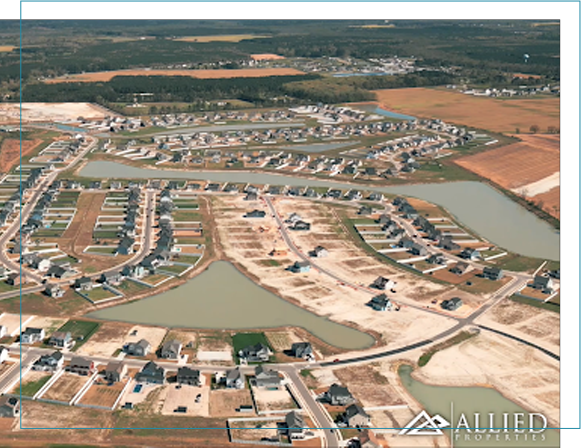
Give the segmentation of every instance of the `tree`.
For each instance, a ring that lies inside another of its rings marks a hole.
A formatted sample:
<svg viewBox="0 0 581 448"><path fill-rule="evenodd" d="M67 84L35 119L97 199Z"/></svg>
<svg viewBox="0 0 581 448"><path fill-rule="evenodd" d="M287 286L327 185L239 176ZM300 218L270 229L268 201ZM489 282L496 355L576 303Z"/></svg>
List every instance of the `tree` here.
<svg viewBox="0 0 581 448"><path fill-rule="evenodd" d="M538 133L540 129L541 128L537 125L533 125L530 127L530 131L534 134Z"/></svg>
<svg viewBox="0 0 581 448"><path fill-rule="evenodd" d="M548 128L547 129L550 134L554 134L557 133L557 128L554 126L548 126Z"/></svg>
<svg viewBox="0 0 581 448"><path fill-rule="evenodd" d="M516 128L515 131L516 134L520 134L520 128Z"/></svg>

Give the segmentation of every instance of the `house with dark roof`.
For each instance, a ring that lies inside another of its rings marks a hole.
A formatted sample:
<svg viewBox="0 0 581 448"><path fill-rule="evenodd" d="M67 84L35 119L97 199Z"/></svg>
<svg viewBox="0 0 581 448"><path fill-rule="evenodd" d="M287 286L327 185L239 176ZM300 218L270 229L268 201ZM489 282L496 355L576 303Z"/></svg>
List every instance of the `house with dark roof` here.
<svg viewBox="0 0 581 448"><path fill-rule="evenodd" d="M466 248L462 250L462 251L459 255L460 257L465 259L475 261L473 260L478 260L480 257L480 252L476 249L470 248Z"/></svg>
<svg viewBox="0 0 581 448"><path fill-rule="evenodd" d="M56 347L61 348L70 349L75 343L74 338L73 340L72 336L70 332L55 331L49 339L48 344Z"/></svg>
<svg viewBox="0 0 581 448"><path fill-rule="evenodd" d="M534 279L532 284L530 284L530 287L541 291L546 294L551 294L555 291L553 280L549 277L541 276L537 275Z"/></svg>
<svg viewBox="0 0 581 448"><path fill-rule="evenodd" d="M461 275L465 274L468 270L469 269L469 265L467 263L463 262L457 262L453 267L449 269L449 271L457 275Z"/></svg>
<svg viewBox="0 0 581 448"><path fill-rule="evenodd" d="M287 269L290 270L288 271L295 273L304 273L309 272L311 268L311 264L309 262L305 261L297 261Z"/></svg>
<svg viewBox="0 0 581 448"><path fill-rule="evenodd" d="M103 373L104 379L110 383L120 382L125 376L127 372L127 366L121 361L110 361L107 365Z"/></svg>
<svg viewBox="0 0 581 448"><path fill-rule="evenodd" d="M349 392L348 388L335 383L330 386L330 388L323 394L322 399L328 403L334 406L345 406L350 404L354 402L355 400L351 393Z"/></svg>
<svg viewBox="0 0 581 448"><path fill-rule="evenodd" d="M28 327L21 333L20 338L20 344L32 344L43 341L45 337L45 332L43 328L38 328Z"/></svg>
<svg viewBox="0 0 581 448"><path fill-rule="evenodd" d="M42 355L38 360L36 360L32 366L32 370L38 371L42 371L53 372L63 367L64 361L64 355L60 351L56 351L51 354L46 354Z"/></svg>
<svg viewBox="0 0 581 448"><path fill-rule="evenodd" d="M490 267L488 266L483 268L482 276L487 279L496 281L502 279L504 275L504 274L503 270L497 267Z"/></svg>
<svg viewBox="0 0 581 448"><path fill-rule="evenodd" d="M241 372L239 367L236 368L228 371L225 378L225 383L227 388L243 389L245 384L245 375Z"/></svg>
<svg viewBox="0 0 581 448"><path fill-rule="evenodd" d="M289 227L290 230L301 231L309 231L311 226L311 224L303 221L298 221L293 224L293 225Z"/></svg>
<svg viewBox="0 0 581 448"><path fill-rule="evenodd" d="M380 276L369 286L373 288L380 290L384 290L393 288L396 284L397 283L392 280L390 280L384 277Z"/></svg>
<svg viewBox="0 0 581 448"><path fill-rule="evenodd" d="M150 361L143 367L141 371L136 374L135 379L138 382L158 384L163 384L165 381L165 370L163 367L159 366L152 361Z"/></svg>
<svg viewBox="0 0 581 448"><path fill-rule="evenodd" d="M297 411L292 411L285 415L285 420L283 424L283 428L280 429L280 433L287 436L291 440L303 439L305 437L305 433L308 428L303 418Z"/></svg>
<svg viewBox="0 0 581 448"><path fill-rule="evenodd" d="M5 418L13 418L18 416L20 411L20 402L17 397L9 396L0 396L0 417Z"/></svg>
<svg viewBox="0 0 581 448"><path fill-rule="evenodd" d="M238 355L240 359L244 359L248 362L267 362L272 354L272 351L265 345L259 342L258 344L246 347L239 351Z"/></svg>
<svg viewBox="0 0 581 448"><path fill-rule="evenodd" d="M438 247L451 251L455 251L460 249L460 245L454 242L451 236L447 235L441 237L438 242Z"/></svg>
<svg viewBox="0 0 581 448"><path fill-rule="evenodd" d="M370 425L370 416L366 413L362 407L357 404L352 404L346 408L345 413L340 417L343 423L350 427L361 427Z"/></svg>
<svg viewBox="0 0 581 448"><path fill-rule="evenodd" d="M91 290L93 288L93 284L91 279L89 277L83 276L75 281L74 287L78 290L85 291Z"/></svg>
<svg viewBox="0 0 581 448"><path fill-rule="evenodd" d="M450 299L442 301L441 306L444 309L450 311L454 311L461 307L463 303L461 299L457 297L455 297Z"/></svg>
<svg viewBox="0 0 581 448"><path fill-rule="evenodd" d="M195 386L201 386L201 378L199 370L192 369L186 366L178 368L177 376L176 380L178 384L185 384Z"/></svg>
<svg viewBox="0 0 581 448"><path fill-rule="evenodd" d="M382 311L391 310L392 308L392 303L388 297L384 294L380 294L380 295L373 297L368 303L368 305L372 308L377 311Z"/></svg>
<svg viewBox="0 0 581 448"><path fill-rule="evenodd" d="M95 372L95 366L93 361L87 358L79 357L73 357L67 369L70 372L85 376L89 375Z"/></svg>
<svg viewBox="0 0 581 448"><path fill-rule="evenodd" d="M246 218L263 218L266 216L266 212L261 210L254 210L250 212L248 212L243 216Z"/></svg>
<svg viewBox="0 0 581 448"><path fill-rule="evenodd" d="M313 357L313 350L311 344L308 342L300 342L296 343L293 343L291 347L290 352L291 356L299 358L304 358L308 359Z"/></svg>

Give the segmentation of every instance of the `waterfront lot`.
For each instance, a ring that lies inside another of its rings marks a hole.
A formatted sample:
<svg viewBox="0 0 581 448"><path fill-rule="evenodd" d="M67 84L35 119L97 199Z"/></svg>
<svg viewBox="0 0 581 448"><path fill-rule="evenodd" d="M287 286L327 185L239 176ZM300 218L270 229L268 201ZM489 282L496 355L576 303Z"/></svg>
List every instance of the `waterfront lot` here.
<svg viewBox="0 0 581 448"><path fill-rule="evenodd" d="M59 331L66 332L70 332L72 337L76 342L75 346L72 351L78 350L99 328L100 324L99 322L80 320L70 320L63 325L63 326L59 328Z"/></svg>
<svg viewBox="0 0 581 448"><path fill-rule="evenodd" d="M94 356L111 356L122 347L126 337L130 332L133 327L133 325L120 322L110 322L104 321L88 342L87 342L76 352L81 355Z"/></svg>
<svg viewBox="0 0 581 448"><path fill-rule="evenodd" d="M89 377L85 376L81 376L76 374L65 372L52 384L42 396L43 399L55 400L67 403L71 401L74 397L89 380Z"/></svg>

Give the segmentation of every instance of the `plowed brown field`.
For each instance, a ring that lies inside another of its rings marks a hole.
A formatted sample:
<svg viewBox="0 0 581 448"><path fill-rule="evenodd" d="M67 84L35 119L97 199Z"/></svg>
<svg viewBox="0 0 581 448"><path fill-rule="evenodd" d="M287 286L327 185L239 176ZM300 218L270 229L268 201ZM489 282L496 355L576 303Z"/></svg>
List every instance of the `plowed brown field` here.
<svg viewBox="0 0 581 448"><path fill-rule="evenodd" d="M532 198L537 204L542 203L541 206L545 211L560 220L560 187L555 187L547 192L537 195Z"/></svg>
<svg viewBox="0 0 581 448"><path fill-rule="evenodd" d="M122 70L108 71L89 73L71 75L64 78L59 78L46 80L45 82L50 84L54 83L73 82L96 82L109 81L116 76L188 76L193 78L206 79L232 78L243 77L251 78L258 77L278 76L289 75L299 75L304 73L300 71L290 68L261 68L257 69L234 69L230 70L226 69L206 70L146 70L142 69Z"/></svg>
<svg viewBox="0 0 581 448"><path fill-rule="evenodd" d="M8 138L3 141L0 147L0 172L5 173L9 172L11 168L19 163L20 155L20 141L17 139ZM43 140L37 139L32 140L22 140L22 155L25 156L31 153Z"/></svg>
<svg viewBox="0 0 581 448"><path fill-rule="evenodd" d="M530 127L534 125L539 126L541 132L546 131L549 126L560 127L560 98L498 99L468 95L457 92L425 88L406 88L404 89L391 89L374 91L379 101L386 109L423 118L438 118L449 122L497 132L514 132L517 127L522 132L529 132Z"/></svg>

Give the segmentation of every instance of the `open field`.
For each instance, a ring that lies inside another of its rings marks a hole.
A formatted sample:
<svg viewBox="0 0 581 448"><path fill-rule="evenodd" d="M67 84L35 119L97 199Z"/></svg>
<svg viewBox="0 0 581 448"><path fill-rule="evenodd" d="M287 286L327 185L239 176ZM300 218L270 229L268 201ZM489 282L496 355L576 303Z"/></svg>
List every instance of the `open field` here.
<svg viewBox="0 0 581 448"><path fill-rule="evenodd" d="M391 385L389 380L384 376L382 371L378 368L378 364L370 364L350 367L334 370L334 374L342 384L347 385L353 396L361 402L363 406L378 406L399 405L404 403L403 399Z"/></svg>
<svg viewBox="0 0 581 448"><path fill-rule="evenodd" d="M285 57L280 55L267 53L265 54L252 54L251 57L252 59L257 61L270 60L276 60L285 59Z"/></svg>
<svg viewBox="0 0 581 448"><path fill-rule="evenodd" d="M542 133L550 126L560 128L559 113L560 98L532 99L498 99L477 97L456 92L424 88L406 88L404 89L375 90L379 102L388 110L425 118L437 118L454 123L492 131L513 133L518 128L522 132L529 132L529 128L534 125L539 126Z"/></svg>
<svg viewBox="0 0 581 448"><path fill-rule="evenodd" d="M47 391L42 396L43 399L47 399L68 402L79 392L82 387L89 379L87 376L80 376L72 373L64 372L55 383L51 385Z"/></svg>
<svg viewBox="0 0 581 448"><path fill-rule="evenodd" d="M545 211L560 220L560 186L553 188L546 192L537 195L532 197L533 202L534 201Z"/></svg>
<svg viewBox="0 0 581 448"><path fill-rule="evenodd" d="M227 69L205 70L160 70L134 69L109 71L89 73L70 75L65 78L57 78L44 81L49 84L67 82L105 82L109 81L116 76L186 76L194 78L203 79L235 78L244 77L250 78L259 77L294 75L299 75L304 73L300 71L290 68L261 68L257 69Z"/></svg>
<svg viewBox="0 0 581 448"><path fill-rule="evenodd" d="M80 115L86 119L101 118L105 116L105 110L88 103L22 103L22 119L24 122L31 121L55 121L76 120ZM20 119L20 107L19 103L4 103L0 105L0 123L18 123Z"/></svg>
<svg viewBox="0 0 581 448"><path fill-rule="evenodd" d="M174 39L175 41L188 42L206 43L209 42L239 42L243 40L255 39L264 38L269 38L270 36L257 35L253 34L235 34L231 35L218 35L196 36L188 36L176 38Z"/></svg>
<svg viewBox="0 0 581 448"><path fill-rule="evenodd" d="M541 140L525 141L483 152L456 160L457 164L508 189L516 189L528 197L527 185L540 181L559 172L560 166L559 140L557 135L555 144L555 139L548 140L548 144ZM558 173L556 183L555 187L559 185ZM549 190L552 186L548 184Z"/></svg>
<svg viewBox="0 0 581 448"><path fill-rule="evenodd" d="M100 326L88 342L87 342L77 351L79 355L98 356L111 356L117 350L122 348L126 335L129 333L133 326L132 325L120 322L109 322L105 321Z"/></svg>
<svg viewBox="0 0 581 448"><path fill-rule="evenodd" d="M6 173L10 171L14 165L18 165L20 158L20 140L16 139L8 138L1 142L0 147L0 173ZM36 139L32 140L22 140L22 155L23 157L33 152L33 150L43 141L40 139Z"/></svg>

